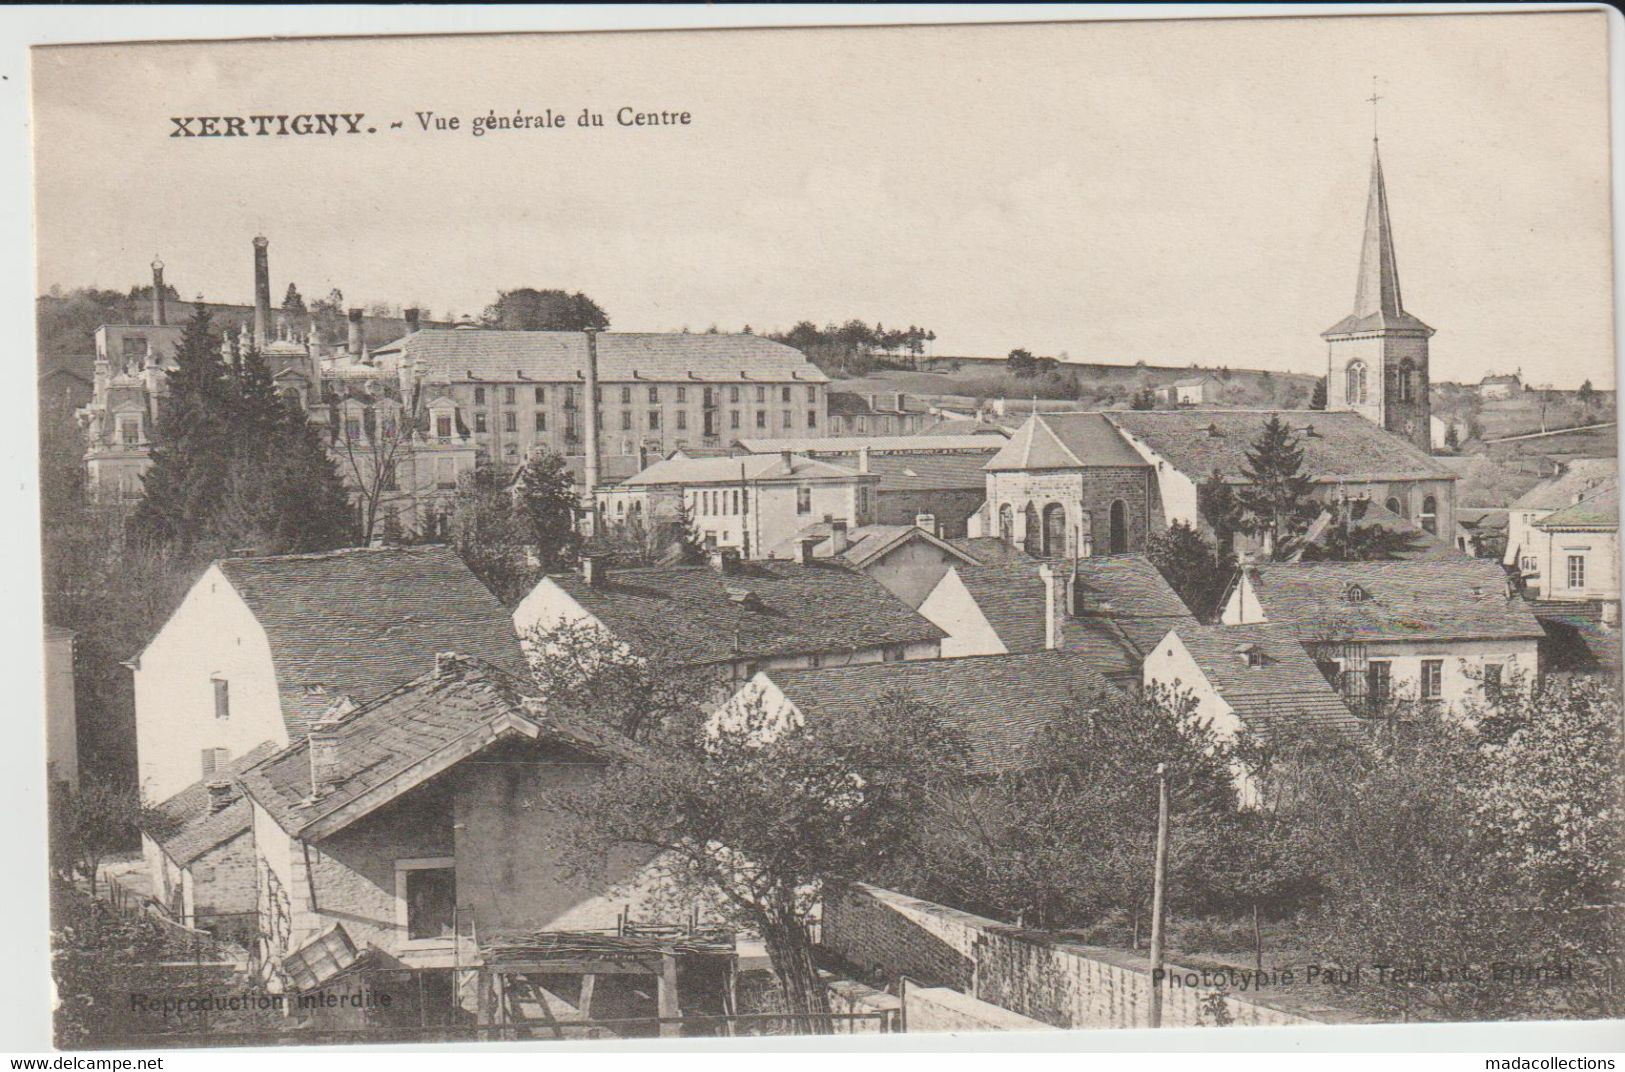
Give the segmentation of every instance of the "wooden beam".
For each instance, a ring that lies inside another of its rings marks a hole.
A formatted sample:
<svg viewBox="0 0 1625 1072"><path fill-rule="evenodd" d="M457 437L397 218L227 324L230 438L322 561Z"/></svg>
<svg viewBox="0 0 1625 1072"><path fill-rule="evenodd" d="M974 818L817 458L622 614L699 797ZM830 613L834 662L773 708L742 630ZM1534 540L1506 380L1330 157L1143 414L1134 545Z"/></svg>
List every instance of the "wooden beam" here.
<svg viewBox="0 0 1625 1072"><path fill-rule="evenodd" d="M591 1008L595 986L596 974L583 974L578 1005L582 1018L588 1020L591 1016Z"/></svg>
<svg viewBox="0 0 1625 1072"><path fill-rule="evenodd" d="M676 1018L681 1015L677 987L677 960L675 955L666 954L662 957L660 974L657 985L657 1014L661 1019ZM681 1033L681 1024L662 1022L659 1031L661 1037L679 1037Z"/></svg>

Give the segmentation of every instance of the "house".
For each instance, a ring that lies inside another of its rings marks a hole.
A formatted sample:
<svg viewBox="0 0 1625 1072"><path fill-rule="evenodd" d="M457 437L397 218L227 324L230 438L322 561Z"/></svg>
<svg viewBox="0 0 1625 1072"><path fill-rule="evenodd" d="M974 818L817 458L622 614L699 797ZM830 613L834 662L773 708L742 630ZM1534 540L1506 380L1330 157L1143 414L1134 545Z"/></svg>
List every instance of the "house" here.
<svg viewBox="0 0 1625 1072"><path fill-rule="evenodd" d="M1346 497L1373 501L1430 533L1451 535L1455 530L1456 474L1406 439L1387 431L1355 412L1234 410L1180 410L1176 411L1113 411L1103 415L1153 470L1156 489L1153 507L1157 525L1167 526L1179 519L1195 527L1203 525L1198 505L1198 488L1215 477L1235 488L1246 482L1247 455L1267 419L1274 415L1288 425L1303 452L1302 472L1312 481L1314 496L1327 503Z"/></svg>
<svg viewBox="0 0 1625 1072"><path fill-rule="evenodd" d="M831 390L828 395L829 427L827 434L833 436L906 436L919 434L925 425L934 420L926 403L901 392L859 394L852 392Z"/></svg>
<svg viewBox="0 0 1625 1072"><path fill-rule="evenodd" d="M866 716L881 696L897 695L935 708L965 743L970 773L986 776L1026 769L1043 764L1041 746L1045 730L1080 705L1121 694L1083 659L1065 652L1041 651L983 657L841 667L818 671L769 669L757 673L722 707L721 718L731 709L757 707L769 722L793 725L820 719Z"/></svg>
<svg viewBox="0 0 1625 1072"><path fill-rule="evenodd" d="M1290 630L1270 624L1202 626L1192 624L1171 629L1149 654L1144 664L1144 684L1193 698L1197 715L1208 720L1220 738L1235 740L1243 731L1266 743L1285 734L1354 735L1361 725ZM1238 771L1242 801L1256 801L1256 788L1246 771Z"/></svg>
<svg viewBox="0 0 1625 1072"><path fill-rule="evenodd" d="M1524 388L1520 374L1509 374L1505 375L1488 375L1482 378L1477 389L1480 398L1485 401L1513 399L1522 395Z"/></svg>
<svg viewBox="0 0 1625 1072"><path fill-rule="evenodd" d="M1529 600L1529 606L1545 632L1539 650L1542 675L1546 678L1596 676L1618 684L1622 674L1622 651L1618 601L1551 601Z"/></svg>
<svg viewBox="0 0 1625 1072"><path fill-rule="evenodd" d="M272 961L297 962L302 949L340 927L350 947L377 951L389 966L437 970L486 965L506 935L595 931L612 933L630 904L635 915L648 919L651 854L629 851L581 867L566 866L563 855L575 822L559 798L598 777L606 764L638 755L632 742L605 726L550 710L527 693L524 681L480 660L442 653L427 672L349 712L314 725L307 736L243 771L238 779L251 806L260 926Z"/></svg>
<svg viewBox="0 0 1625 1072"><path fill-rule="evenodd" d="M1169 406L1195 406L1211 404L1219 401L1221 385L1217 378L1208 373L1199 376L1183 378L1155 388L1155 394L1158 401Z"/></svg>
<svg viewBox="0 0 1625 1072"><path fill-rule="evenodd" d="M1619 484L1616 476L1590 489L1581 500L1553 512L1533 523L1534 535L1531 543L1541 595L1548 600L1573 601L1596 600L1617 602L1621 596L1619 565Z"/></svg>
<svg viewBox="0 0 1625 1072"><path fill-rule="evenodd" d="M1160 527L1161 515L1156 510L1153 464L1141 456L1103 413L1081 412L1033 415L985 465L985 502L971 536L995 535L1009 543L1022 545L1030 554L1045 557L1124 553L1141 550L1153 525Z"/></svg>
<svg viewBox="0 0 1625 1072"><path fill-rule="evenodd" d="M691 527L709 547L736 549L744 558L761 558L812 522L841 520L854 527L872 521L875 490L880 478L868 471L866 456L860 456L853 468L784 451L775 455L671 459L658 461L599 497L599 511L606 521L639 519L646 525L673 524L685 510Z"/></svg>
<svg viewBox="0 0 1625 1072"><path fill-rule="evenodd" d="M1299 540L1293 560L1315 560L1324 556L1335 557L1334 550L1345 536L1374 528L1381 530L1382 558L1415 560L1458 559L1472 556L1460 546L1435 533L1423 529L1408 519L1369 499L1340 500L1324 507Z"/></svg>
<svg viewBox="0 0 1625 1072"><path fill-rule="evenodd" d="M1145 657L1170 628L1196 624L1188 608L1143 554L1079 558L1059 568L1029 559L991 559L979 565L954 565L920 605L920 613L943 628L942 654L947 658L1061 649L1078 655L1092 668L1122 687L1138 686Z"/></svg>
<svg viewBox="0 0 1625 1072"><path fill-rule="evenodd" d="M1544 632L1523 600L1510 592L1504 572L1495 562L1464 557L1457 559L1259 564L1242 568L1224 599L1221 621L1227 625L1272 624L1297 637L1327 677L1336 679L1344 696L1356 710L1394 698L1438 702L1449 707L1499 687L1501 681L1517 672L1532 676L1539 672L1538 647Z"/></svg>
<svg viewBox="0 0 1625 1072"><path fill-rule="evenodd" d="M867 471L879 477L874 492L873 523L911 526L923 513L933 516L937 534L949 539L967 534L967 520L978 510L986 496L983 464L1004 445L1003 437L987 435L834 437L822 440L740 440L735 446L741 453L764 454L786 449L848 468L866 464Z"/></svg>
<svg viewBox="0 0 1625 1072"><path fill-rule="evenodd" d="M76 788L78 784L78 733L74 667L75 632L63 627L46 624L44 641L44 699L48 772L52 780Z"/></svg>
<svg viewBox="0 0 1625 1072"><path fill-rule="evenodd" d="M637 656L670 666L723 670L732 680L745 680L762 668L803 668L938 658L944 632L891 594L872 576L832 561L746 561L719 549L706 565L610 570L596 557L584 559L582 573L543 577L513 610L513 622L521 637L571 624L599 629Z"/></svg>
<svg viewBox="0 0 1625 1072"><path fill-rule="evenodd" d="M769 550L768 558L804 561L831 559L869 575L908 606L917 608L951 566L957 564L980 564L975 556L934 535L934 518L923 514L914 525L867 525L849 529L841 521L815 523L797 534L795 538Z"/></svg>
<svg viewBox="0 0 1625 1072"><path fill-rule="evenodd" d="M1502 560L1504 565L1517 569L1527 590L1540 593L1546 575L1542 571L1537 546L1545 541L1534 525L1559 510L1577 503L1609 480L1617 480L1618 466L1616 457L1601 458L1575 458L1559 464L1558 471L1511 502L1507 512L1507 542Z"/></svg>
<svg viewBox="0 0 1625 1072"><path fill-rule="evenodd" d="M256 934L256 882L252 808L234 779L280 749L276 742L266 741L157 805L140 838L153 897L179 922L233 937Z"/></svg>
<svg viewBox="0 0 1625 1072"><path fill-rule="evenodd" d="M438 651L461 649L517 673L526 668L508 612L448 547L357 548L316 554L217 560L201 574L175 611L133 661L139 781L150 798L167 799L267 740L283 745L297 739L334 704L365 702L424 671Z"/></svg>

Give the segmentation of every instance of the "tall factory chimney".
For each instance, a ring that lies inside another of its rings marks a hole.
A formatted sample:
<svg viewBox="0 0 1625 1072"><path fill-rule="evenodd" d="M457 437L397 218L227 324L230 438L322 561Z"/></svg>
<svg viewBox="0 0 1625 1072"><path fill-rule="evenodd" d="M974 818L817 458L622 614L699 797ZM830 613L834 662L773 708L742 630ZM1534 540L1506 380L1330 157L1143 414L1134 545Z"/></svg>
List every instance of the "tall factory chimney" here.
<svg viewBox="0 0 1625 1072"><path fill-rule="evenodd" d="M348 313L348 327L347 348L350 355L353 359L359 359L362 353L363 343L363 328L362 324L363 310L359 308L349 308Z"/></svg>
<svg viewBox="0 0 1625 1072"><path fill-rule="evenodd" d="M404 311L406 326L406 330L408 334L415 333L420 329L420 310L417 308L409 308Z"/></svg>
<svg viewBox="0 0 1625 1072"><path fill-rule="evenodd" d="M596 502L596 487L599 481L600 464L598 428L598 362L596 330L589 329L585 332L587 353L585 395L585 453L583 503L587 513L587 537L595 537L598 533Z"/></svg>
<svg viewBox="0 0 1625 1072"><path fill-rule="evenodd" d="M268 239L262 235L253 238L255 279L255 304L253 332L255 350L263 353L270 341L270 316L271 304L268 262Z"/></svg>
<svg viewBox="0 0 1625 1072"><path fill-rule="evenodd" d="M166 296L163 272L164 264L156 255L151 265L152 271L152 323L161 326L167 324L166 313Z"/></svg>

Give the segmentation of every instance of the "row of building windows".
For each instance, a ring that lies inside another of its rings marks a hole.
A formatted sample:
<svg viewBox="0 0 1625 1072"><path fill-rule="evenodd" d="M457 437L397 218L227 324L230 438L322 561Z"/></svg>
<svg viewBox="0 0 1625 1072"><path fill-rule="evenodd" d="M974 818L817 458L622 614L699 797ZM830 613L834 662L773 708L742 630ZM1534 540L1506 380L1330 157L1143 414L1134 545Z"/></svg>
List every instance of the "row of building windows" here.
<svg viewBox="0 0 1625 1072"><path fill-rule="evenodd" d="M1413 402L1416 391L1416 371L1410 360L1406 358L1395 368L1389 370L1391 397L1395 402ZM1367 367L1363 361L1354 361L1347 366L1345 395L1347 404L1365 404L1369 402Z"/></svg>
<svg viewBox="0 0 1625 1072"><path fill-rule="evenodd" d="M708 516L741 515L749 510L749 495L746 489L699 490L695 495L695 507L697 515Z"/></svg>
<svg viewBox="0 0 1625 1072"><path fill-rule="evenodd" d="M1340 662L1331 660L1318 664L1329 681L1345 695L1358 697L1369 703L1379 703L1392 697L1392 665L1390 660L1368 660L1363 669L1344 671ZM1444 658L1429 658L1420 660L1419 699L1426 701L1442 701ZM1502 665L1487 662L1482 668L1482 685L1487 695L1494 695L1499 691L1502 680Z"/></svg>
<svg viewBox="0 0 1625 1072"><path fill-rule="evenodd" d="M501 414L503 431L513 433L518 432L518 414L514 411L505 411ZM660 431L663 424L662 410L649 410L646 417L646 427L651 431ZM488 414L476 411L473 415L475 433L482 434L491 431ZM620 418L620 430L627 431L635 429L635 413L630 410L622 410ZM547 411L534 411L534 431L545 433L548 429ZM675 415L675 429L681 431L689 430L688 411L678 410ZM767 410L756 410L754 422L755 428L765 430L769 427ZM729 412L729 430L741 430L741 411L733 410ZM719 434L712 414L706 414L704 434L713 436ZM818 428L818 411L810 408L806 413L806 428ZM793 426L794 412L786 409L782 414L782 424L786 429ZM566 431L574 435L575 424L573 418L567 421ZM597 426L601 431L604 427L604 416L600 412L597 416ZM444 437L450 434L449 430L438 434ZM447 425L449 429L449 418L441 418Z"/></svg>
<svg viewBox="0 0 1625 1072"><path fill-rule="evenodd" d="M517 405L518 388L510 386L500 388L503 405ZM707 406L716 405L720 388L706 386L703 390L703 403ZM474 389L474 403L481 406L488 402L488 389L477 385ZM646 388L649 403L657 403L661 401L660 386L651 384ZM545 404L547 400L546 387L535 386L532 393L536 404ZM631 405L633 398L633 387L623 385L620 389L620 402ZM729 401L735 403L742 401L741 385L730 385L728 389ZM768 399L768 385L756 385L755 400L764 404ZM779 389L782 403L791 403L793 399L792 386L782 385ZM679 384L675 389L675 402L687 402L687 387ZM564 390L564 402L567 408L574 405L575 389L567 386ZM818 401L818 388L814 385L806 385L806 401L813 402ZM597 401L603 401L603 389L599 388L594 395Z"/></svg>

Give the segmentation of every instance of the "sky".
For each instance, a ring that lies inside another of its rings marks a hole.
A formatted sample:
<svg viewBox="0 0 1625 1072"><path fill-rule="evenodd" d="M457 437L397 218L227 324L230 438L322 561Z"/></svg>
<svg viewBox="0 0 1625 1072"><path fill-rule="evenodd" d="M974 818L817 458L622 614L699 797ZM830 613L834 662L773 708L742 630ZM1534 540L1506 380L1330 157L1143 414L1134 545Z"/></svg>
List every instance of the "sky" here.
<svg viewBox="0 0 1625 1072"><path fill-rule="evenodd" d="M1327 350L1318 335L1352 308L1370 165L1375 75L1383 163L1406 308L1433 326L1433 380L1468 380L1520 369L1530 383L1614 384L1606 24L1602 12L1195 20L1174 22L421 37L59 47L33 53L38 285L127 287L147 280L155 252L183 297L251 301L253 234L268 235L274 301L292 280L309 299L339 286L352 306L380 302L477 315L500 289L529 286L585 291L608 311L614 331L771 329L850 318L934 329L936 354L1002 354L1017 346L1088 362L1224 365L1322 374ZM171 116L360 112L377 133L328 137L171 138ZM546 113L568 116L565 128L470 132L473 116ZM615 122L619 109L688 111L689 125L626 127ZM462 118L459 131L422 131L416 112ZM583 108L603 115L604 127L577 127Z"/></svg>

